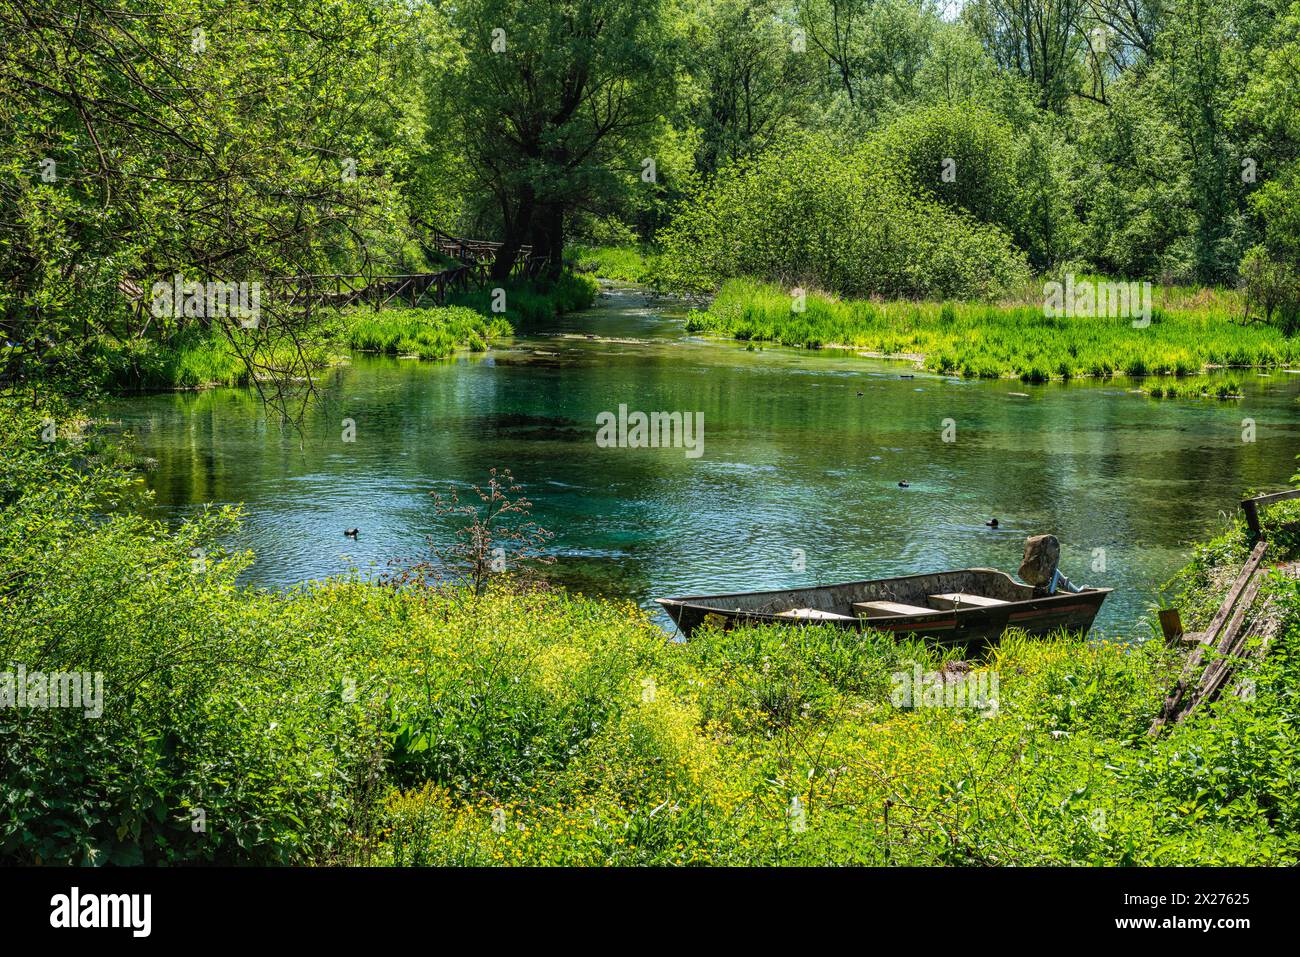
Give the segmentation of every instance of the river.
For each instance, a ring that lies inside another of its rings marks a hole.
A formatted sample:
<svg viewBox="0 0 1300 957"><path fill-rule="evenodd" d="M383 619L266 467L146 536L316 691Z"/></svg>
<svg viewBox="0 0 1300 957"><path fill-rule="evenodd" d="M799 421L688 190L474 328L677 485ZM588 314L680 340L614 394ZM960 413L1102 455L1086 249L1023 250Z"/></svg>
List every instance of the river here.
<svg viewBox="0 0 1300 957"><path fill-rule="evenodd" d="M1051 531L1063 544L1062 568L1077 583L1113 587L1093 633L1142 638L1133 623L1156 600L1158 587L1187 560L1191 543L1219 529L1245 489L1279 487L1296 469L1300 375L1236 370L1247 394L1240 401L1148 399L1127 379L1029 385L1011 381L957 380L845 352L760 348L687 336L682 304L611 286L590 310L565 317L545 331L529 330L489 353L433 362L362 356L320 382L320 396L299 433L270 423L252 392L228 389L116 399L106 411L135 432L140 453L158 462L146 475L161 516L176 520L208 502L246 504L246 523L236 545L256 550L249 582L274 587L341 573L382 571L389 559L421 556L429 538L445 544L451 528L434 521L432 490L468 489L494 466L510 468L534 504L534 520L555 533L547 577L588 594L625 597L646 605L655 596L799 586L971 565L1016 570L1026 535ZM703 454L693 459L681 448L598 448L596 416L622 404L631 410L703 412ZM343 419L355 422L355 442L343 441Z"/></svg>

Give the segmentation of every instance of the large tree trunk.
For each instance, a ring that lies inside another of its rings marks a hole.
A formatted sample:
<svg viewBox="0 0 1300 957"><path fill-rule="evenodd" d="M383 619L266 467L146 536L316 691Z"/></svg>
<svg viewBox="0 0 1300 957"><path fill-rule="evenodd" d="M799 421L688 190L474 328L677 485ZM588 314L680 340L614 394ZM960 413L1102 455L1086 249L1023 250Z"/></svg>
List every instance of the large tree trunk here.
<svg viewBox="0 0 1300 957"><path fill-rule="evenodd" d="M526 186L521 190L518 208L512 211L508 207L508 203L503 203L504 232L502 245L498 250L490 272L491 279L500 283L508 280L519 255L520 249L532 230L535 206L535 201L532 189Z"/></svg>
<svg viewBox="0 0 1300 957"><path fill-rule="evenodd" d="M564 239L563 227L564 221L564 210L562 204L547 204L540 207L534 217L531 243L533 255L545 261L540 276L549 279L557 278L562 272Z"/></svg>

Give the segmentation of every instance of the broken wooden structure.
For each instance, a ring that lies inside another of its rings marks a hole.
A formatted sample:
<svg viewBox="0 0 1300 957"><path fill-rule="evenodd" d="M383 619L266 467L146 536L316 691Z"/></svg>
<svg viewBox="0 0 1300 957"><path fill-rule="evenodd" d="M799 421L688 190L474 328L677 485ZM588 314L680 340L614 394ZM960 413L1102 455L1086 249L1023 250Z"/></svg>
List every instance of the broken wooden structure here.
<svg viewBox="0 0 1300 957"><path fill-rule="evenodd" d="M1253 549L1216 613L1203 631L1181 635L1181 628L1162 616L1167 641L1194 645L1177 681L1167 696L1148 733L1156 736L1163 727L1180 722L1199 707L1217 700L1234 684L1239 697L1249 692L1249 683L1238 681L1244 667L1263 658L1274 635L1257 602L1260 590L1273 568L1264 561L1270 544L1263 539L1258 509L1275 502L1300 497L1300 489L1245 499L1241 504L1254 545ZM1297 565L1284 570L1295 575Z"/></svg>

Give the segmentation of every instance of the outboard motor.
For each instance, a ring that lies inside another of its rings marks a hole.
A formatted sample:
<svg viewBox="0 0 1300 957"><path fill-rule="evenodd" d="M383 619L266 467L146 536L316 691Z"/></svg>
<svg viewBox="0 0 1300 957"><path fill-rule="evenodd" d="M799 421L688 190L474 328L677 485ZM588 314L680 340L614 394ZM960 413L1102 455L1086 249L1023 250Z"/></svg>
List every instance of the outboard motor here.
<svg viewBox="0 0 1300 957"><path fill-rule="evenodd" d="M1051 595L1061 590L1076 593L1084 590L1074 585L1059 570L1060 543L1056 537L1050 534L1029 537L1026 541L1023 560L1017 574L1025 583L1034 587L1036 594Z"/></svg>

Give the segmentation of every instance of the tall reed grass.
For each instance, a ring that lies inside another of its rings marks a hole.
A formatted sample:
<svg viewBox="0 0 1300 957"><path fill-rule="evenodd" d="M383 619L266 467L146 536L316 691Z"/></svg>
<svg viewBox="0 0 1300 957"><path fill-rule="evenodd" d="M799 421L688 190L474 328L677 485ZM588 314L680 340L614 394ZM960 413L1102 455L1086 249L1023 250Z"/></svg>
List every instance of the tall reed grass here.
<svg viewBox="0 0 1300 957"><path fill-rule="evenodd" d="M488 340L512 335L513 330L509 322L500 316L489 318L462 305L440 308L409 308L387 309L377 312L361 309L343 316L344 339L349 347L363 351L395 355L411 355L426 359L443 358L462 348L475 352L486 351Z"/></svg>
<svg viewBox="0 0 1300 957"><path fill-rule="evenodd" d="M1127 318L1047 317L1040 305L858 300L840 300L817 293L807 293L804 312L795 311L792 294L778 285L737 278L724 284L710 308L690 314L687 329L742 340L759 340L809 348L837 345L885 355L918 356L931 371L967 377L1016 377L1027 382L1088 376L1194 374L1211 367L1276 367L1300 362L1300 339L1289 339L1276 329L1262 324L1242 325L1224 309L1224 296L1199 304L1182 295L1183 308L1169 309L1158 295L1149 326L1138 328Z"/></svg>

